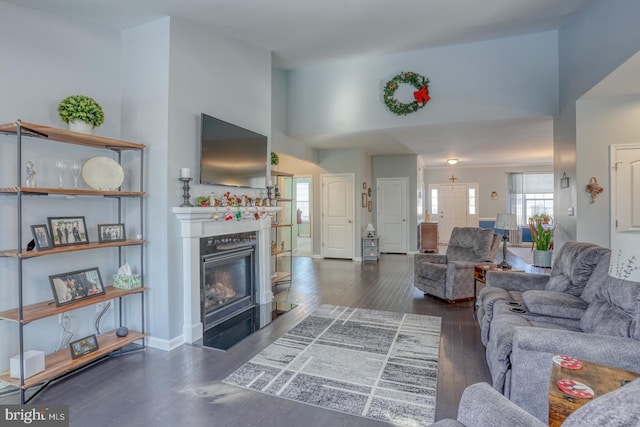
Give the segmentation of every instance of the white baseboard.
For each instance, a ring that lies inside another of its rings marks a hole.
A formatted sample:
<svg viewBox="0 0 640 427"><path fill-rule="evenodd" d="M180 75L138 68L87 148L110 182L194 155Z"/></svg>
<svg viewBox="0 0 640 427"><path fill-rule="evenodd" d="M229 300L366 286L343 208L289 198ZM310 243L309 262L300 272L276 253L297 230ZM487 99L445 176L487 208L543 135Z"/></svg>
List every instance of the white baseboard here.
<svg viewBox="0 0 640 427"><path fill-rule="evenodd" d="M170 340L162 339L151 336L147 336L145 339L146 341L146 345L153 348L165 351L171 351L181 346L185 343L183 334Z"/></svg>

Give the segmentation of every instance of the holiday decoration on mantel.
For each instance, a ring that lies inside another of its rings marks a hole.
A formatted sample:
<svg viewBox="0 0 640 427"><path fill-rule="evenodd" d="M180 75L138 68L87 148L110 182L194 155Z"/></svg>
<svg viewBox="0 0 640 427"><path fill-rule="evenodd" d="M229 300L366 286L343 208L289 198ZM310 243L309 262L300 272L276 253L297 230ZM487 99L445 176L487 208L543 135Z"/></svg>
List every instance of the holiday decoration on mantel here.
<svg viewBox="0 0 640 427"><path fill-rule="evenodd" d="M383 94L384 101L390 111L397 115L406 115L424 107L430 99L429 92L429 79L413 72L401 72L385 84ZM409 84L415 87L417 90L413 92L414 101L405 104L398 101L394 96L398 88L402 84Z"/></svg>

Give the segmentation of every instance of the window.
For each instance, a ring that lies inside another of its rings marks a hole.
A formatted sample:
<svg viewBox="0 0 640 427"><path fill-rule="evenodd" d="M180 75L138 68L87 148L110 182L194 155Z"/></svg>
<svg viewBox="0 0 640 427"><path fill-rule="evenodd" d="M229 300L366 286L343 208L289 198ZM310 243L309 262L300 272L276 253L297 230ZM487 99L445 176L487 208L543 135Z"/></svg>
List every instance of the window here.
<svg viewBox="0 0 640 427"><path fill-rule="evenodd" d="M310 196L309 192L310 188L309 182L296 182L296 206L301 212L301 222L309 222Z"/></svg>
<svg viewBox="0 0 640 427"><path fill-rule="evenodd" d="M468 211L469 215L476 215L476 189L474 188L469 188L468 191Z"/></svg>
<svg viewBox="0 0 640 427"><path fill-rule="evenodd" d="M431 197L430 195L431 201L430 205L431 207L431 215L437 216L438 214L438 189L436 188L432 188L430 194L431 192Z"/></svg>
<svg viewBox="0 0 640 427"><path fill-rule="evenodd" d="M554 195L552 191L551 193L524 193L524 199L526 216L527 220L533 215L545 213L551 215L553 214L553 199Z"/></svg>

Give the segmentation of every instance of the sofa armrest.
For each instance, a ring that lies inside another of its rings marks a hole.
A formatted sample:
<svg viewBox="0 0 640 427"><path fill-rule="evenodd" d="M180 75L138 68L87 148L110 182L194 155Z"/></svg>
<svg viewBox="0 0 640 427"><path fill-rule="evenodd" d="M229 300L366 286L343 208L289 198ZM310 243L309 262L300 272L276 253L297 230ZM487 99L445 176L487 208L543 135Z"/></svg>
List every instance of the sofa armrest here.
<svg viewBox="0 0 640 427"><path fill-rule="evenodd" d="M457 420L467 427L504 427L523 426L540 427L546 425L522 409L517 406L495 390L488 383L477 383L467 387L463 393L459 406Z"/></svg>
<svg viewBox="0 0 640 427"><path fill-rule="evenodd" d="M486 286L500 287L506 290L523 292L530 290L544 290L550 276L522 272L500 271L496 271L488 270L486 273Z"/></svg>
<svg viewBox="0 0 640 427"><path fill-rule="evenodd" d="M446 255L442 254L430 254L418 253L414 255L414 261L417 265L417 263L427 262L437 264L446 264L447 260Z"/></svg>
<svg viewBox="0 0 640 427"><path fill-rule="evenodd" d="M579 332L544 328L524 327L516 327L513 336L513 347L511 357L510 395L509 399L522 408L544 422L548 422L548 400L549 380L551 373L553 355L562 354L574 357L583 360L637 372L640 366L640 341L630 338L601 335ZM526 387L521 386L526 383Z"/></svg>

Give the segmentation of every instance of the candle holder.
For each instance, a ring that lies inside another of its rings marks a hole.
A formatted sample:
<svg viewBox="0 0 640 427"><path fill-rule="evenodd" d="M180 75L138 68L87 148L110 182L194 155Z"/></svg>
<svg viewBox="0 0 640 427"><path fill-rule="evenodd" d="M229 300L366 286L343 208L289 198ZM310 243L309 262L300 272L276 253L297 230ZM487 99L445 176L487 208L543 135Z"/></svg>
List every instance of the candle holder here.
<svg viewBox="0 0 640 427"><path fill-rule="evenodd" d="M267 188L267 197L270 201L272 198L272 192L273 188L274 187L270 186L265 187Z"/></svg>
<svg viewBox="0 0 640 427"><path fill-rule="evenodd" d="M184 178L182 177L178 179L183 182L183 196L182 196L184 200L180 207L193 207L193 205L189 203L190 195L190 187L189 182L194 178Z"/></svg>

